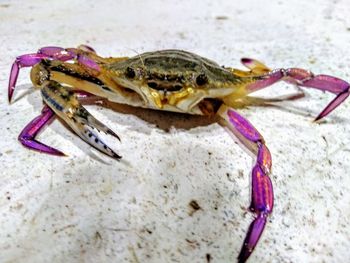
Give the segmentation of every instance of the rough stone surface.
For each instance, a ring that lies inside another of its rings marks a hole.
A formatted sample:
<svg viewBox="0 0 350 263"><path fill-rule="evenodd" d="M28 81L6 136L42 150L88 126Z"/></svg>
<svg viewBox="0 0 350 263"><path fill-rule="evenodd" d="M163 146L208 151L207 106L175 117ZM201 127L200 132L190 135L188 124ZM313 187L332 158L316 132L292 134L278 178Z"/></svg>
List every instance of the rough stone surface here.
<svg viewBox="0 0 350 263"><path fill-rule="evenodd" d="M122 142L109 139L110 143L124 158L122 162L116 162L94 152L59 121L54 121L40 136L40 140L67 153L68 157L57 158L25 149L17 140L17 136L25 125L40 112L42 105L40 94L31 87L28 68L21 71L13 105L7 103L7 83L11 64L16 56L34 52L40 47L50 45L72 47L82 44L92 45L103 56L131 56L145 51L173 48L189 50L215 60L221 64L239 67L239 58L244 56L258 58L271 67L285 67L296 66L350 80L350 6L347 0L281 1L156 1L47 1L0 1L0 113L2 138L0 148L0 262L235 262L252 216L247 210L250 196L250 171L253 163L252 158L222 127L203 118L116 106L114 110L93 106L86 106L92 113L121 136ZM259 130L264 136L273 156L273 170L272 179L275 191L275 208L259 244L249 262L350 262L350 136L350 103L346 102L320 124L311 121L334 95L308 89L306 98L266 107L252 107L240 110ZM294 93L296 88L281 82L259 93L263 97Z"/></svg>

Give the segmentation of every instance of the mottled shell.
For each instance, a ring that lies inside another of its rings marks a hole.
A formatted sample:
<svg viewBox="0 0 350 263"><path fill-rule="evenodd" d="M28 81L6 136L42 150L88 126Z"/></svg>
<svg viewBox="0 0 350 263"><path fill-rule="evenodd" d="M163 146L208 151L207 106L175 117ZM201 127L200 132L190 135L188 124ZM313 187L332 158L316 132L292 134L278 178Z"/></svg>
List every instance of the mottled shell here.
<svg viewBox="0 0 350 263"><path fill-rule="evenodd" d="M119 62L108 65L108 69L115 72L115 81L122 81L124 86L126 81L129 87L139 86L145 84L152 88L159 90L177 91L184 87L200 88L203 89L221 88L228 85L234 85L241 80L235 76L228 70L220 66L216 63L208 59L189 52L178 50L162 50L164 51L147 52L128 59L124 61Z"/></svg>

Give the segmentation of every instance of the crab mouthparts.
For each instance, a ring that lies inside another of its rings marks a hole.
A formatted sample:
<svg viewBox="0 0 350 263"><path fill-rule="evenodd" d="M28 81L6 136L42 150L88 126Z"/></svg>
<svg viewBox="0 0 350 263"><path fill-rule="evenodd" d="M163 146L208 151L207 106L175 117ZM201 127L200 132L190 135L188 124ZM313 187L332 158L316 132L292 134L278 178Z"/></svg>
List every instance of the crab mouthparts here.
<svg viewBox="0 0 350 263"><path fill-rule="evenodd" d="M182 89L183 88L182 84L178 83L161 82L157 81L148 81L147 84L148 87L155 90L167 92L166 91L172 92L174 91L178 91Z"/></svg>

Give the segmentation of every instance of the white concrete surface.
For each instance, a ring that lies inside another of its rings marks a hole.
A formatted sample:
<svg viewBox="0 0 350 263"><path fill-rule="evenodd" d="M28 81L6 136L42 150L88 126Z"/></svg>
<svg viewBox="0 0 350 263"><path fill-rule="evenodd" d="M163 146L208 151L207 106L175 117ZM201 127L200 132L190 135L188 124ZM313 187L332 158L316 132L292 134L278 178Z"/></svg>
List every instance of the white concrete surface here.
<svg viewBox="0 0 350 263"><path fill-rule="evenodd" d="M120 107L114 110L88 105L89 110L121 136L122 144L110 139L113 146L124 158L124 162L117 162L91 152L90 148L57 120L40 135L41 140L67 153L68 157L58 158L24 149L17 140L17 136L25 125L41 111L42 103L39 92L33 90L29 78L29 69L21 70L15 102L10 106L7 101L7 83L11 64L17 55L34 52L40 47L50 45L73 47L83 43L91 45L103 56L131 56L138 52L171 48L187 49L213 59L222 64L240 67L239 58L243 56L258 58L272 67L298 66L350 80L350 5L347 0L281 1L159 1L47 1L0 1L0 117L1 121L0 160L0 262L235 262L252 216L246 209L249 205L251 156L231 139L224 129L216 124L200 118ZM278 107L252 107L240 111L263 133L273 156L273 181L275 192L275 208L259 244L249 262L350 262L350 136L349 100L320 124L313 123L312 119L334 96L309 89L307 97L298 101L280 103ZM281 83L259 94L265 96L276 96L295 92L294 87ZM195 199L202 209L193 213L188 205Z"/></svg>

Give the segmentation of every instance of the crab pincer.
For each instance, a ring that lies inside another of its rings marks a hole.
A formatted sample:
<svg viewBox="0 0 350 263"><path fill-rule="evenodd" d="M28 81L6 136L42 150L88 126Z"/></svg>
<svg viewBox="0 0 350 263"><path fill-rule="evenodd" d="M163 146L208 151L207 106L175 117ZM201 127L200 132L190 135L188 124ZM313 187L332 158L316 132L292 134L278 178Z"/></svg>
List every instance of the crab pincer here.
<svg viewBox="0 0 350 263"><path fill-rule="evenodd" d="M18 138L21 143L26 147L34 150L54 155L63 156L65 154L58 150L39 142L35 138L40 131L43 128L58 115L85 141L98 150L116 159L122 158L105 144L98 134L98 132L102 131L115 137L120 140L117 134L93 117L79 102L74 92L68 89L57 82L49 79L47 74L42 74L41 93L46 104L43 108L41 114L35 118L23 129ZM55 60L64 62L70 60L75 59L83 66L89 69L97 71L100 70L98 64L84 55L79 50L74 48L66 49L60 47L48 46L39 49L37 53L24 55L17 57L11 68L8 90L8 99L11 101L16 84L20 68L25 67L31 67L37 65L43 60ZM81 46L85 52L94 52L93 49L87 46Z"/></svg>
<svg viewBox="0 0 350 263"><path fill-rule="evenodd" d="M45 102L52 110L72 128L79 137L96 149L107 155L119 160L122 157L116 153L102 140L98 134L100 131L113 136L120 140L117 134L92 116L79 102L75 93L59 84L57 81L47 81L41 90L42 95Z"/></svg>

